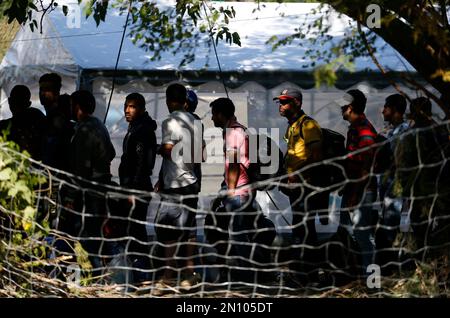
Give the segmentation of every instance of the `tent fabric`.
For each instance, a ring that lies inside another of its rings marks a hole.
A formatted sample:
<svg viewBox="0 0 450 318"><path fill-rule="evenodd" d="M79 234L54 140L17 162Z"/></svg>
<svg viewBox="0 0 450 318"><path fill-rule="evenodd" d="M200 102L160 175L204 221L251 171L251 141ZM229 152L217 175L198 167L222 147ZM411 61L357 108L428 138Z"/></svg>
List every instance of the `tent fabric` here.
<svg viewBox="0 0 450 318"><path fill-rule="evenodd" d="M212 128L209 110L209 104L213 99L224 96L224 89L213 53L209 55L209 69L202 71L207 59L208 48L204 45L197 48L196 61L181 69L178 66L183 56L164 53L160 61L150 61L151 54L133 44L129 37L125 38L117 73L113 72L120 43L125 16L114 9L109 10L105 21L97 28L93 19L82 19L80 28L71 29L67 24L67 20L59 8L44 19L43 33L31 32L28 27L22 27L0 65L0 85L2 96L1 119L9 116L4 98L15 84L27 84L32 91L33 106L39 107L37 81L44 72L56 72L62 76L63 84L62 93L71 93L81 87L90 89L96 98L97 104L95 115L104 118L111 90L113 74L117 75L117 83L106 122L117 154L112 164L112 173L117 178L123 139L128 125L123 117L123 104L126 95L132 92L143 93L147 102L147 109L160 127L163 119L167 117L164 92L168 84L179 79L177 74L182 71L182 82L194 87L199 97L198 114L202 117L206 128ZM286 119L279 116L278 110L272 99L282 89L288 87L301 88L304 94L303 108L323 126L345 133L348 124L344 122L333 100L341 96L344 88L360 88L368 95L368 116L379 131L383 129L381 110L386 96L395 92L369 58L357 58L355 62L355 73L343 73L334 87L316 89L309 58L304 54L310 42L303 42L303 48L295 43L274 51L265 43L273 34L280 37L291 34L301 21L314 18L310 13L318 4L296 3L260 3L260 11L252 12L256 7L256 3L238 2L217 2L221 6L234 6L237 16L230 24L230 31L238 31L241 37L242 47L219 43L218 54L230 95L236 106L240 122L254 128L278 129L281 149L286 149L282 137L287 125ZM395 72L416 71L388 45L378 38L376 45L378 60L387 69ZM203 164L203 194L217 192L223 177L223 163L218 162ZM270 202L263 206L276 224L283 223L275 218L289 211L289 201L279 193L271 193L278 206L266 209ZM329 34L335 42L342 38L351 20L346 16L339 17L334 11ZM208 197L204 196L199 204L202 209L209 206ZM154 170L154 183L161 163L159 157ZM156 207L150 207L149 220L153 220ZM66 3L74 3L74 0L58 0L59 7ZM411 97L416 93L402 87ZM158 127L158 141L162 140ZM160 1L165 5L171 1Z"/></svg>
<svg viewBox="0 0 450 318"><path fill-rule="evenodd" d="M295 28L299 26L299 21L312 20L318 17L319 13L312 14L311 9L317 9L318 4L300 3L264 3L260 5L260 11L252 12L256 7L256 3L242 2L220 2L220 6L232 5L236 11L236 17L231 20L229 27L231 31L238 31L241 38L242 46L230 45L219 41L218 51L222 69L226 71L254 71L258 70L311 71L309 64L312 60L305 54L308 42L303 42L303 47L293 44L275 51L265 42L272 36L286 36L294 32ZM51 16L51 21L59 32L64 46L70 51L76 62L82 69L111 69L114 65L126 16L113 9L108 12L107 20L97 28L93 19L83 20L80 29L71 29L66 27L66 18L60 12ZM126 38L122 51L118 69L129 70L177 70L183 55L174 56L170 53L163 54L162 58L157 61L149 61L150 53L133 44L130 38ZM383 47L385 42L378 38L376 46L380 51L381 62L388 70L399 71L405 71L413 69L404 59L400 59L396 51L389 46ZM345 16L339 17L336 12L332 11L330 21L332 27L327 34L333 37L333 42L340 40L348 29L348 24L353 24L351 19ZM200 70L206 65L207 49L205 44L197 48L195 61L182 69L186 70ZM355 64L357 70L378 70L370 58L357 58ZM214 56L210 56L209 70L218 70ZM205 42L210 40L205 37Z"/></svg>
<svg viewBox="0 0 450 318"><path fill-rule="evenodd" d="M49 19L43 19L42 35L38 32L31 32L28 26L22 26L7 52L0 65L0 86L5 92L9 93L13 86L20 83L21 84L29 85L38 81L40 76L47 72L55 72L59 74L68 81L76 81L78 76L79 68L71 52L67 50L59 35L58 31L54 23Z"/></svg>
<svg viewBox="0 0 450 318"><path fill-rule="evenodd" d="M116 60L126 15L111 7L105 21L97 27L93 18L81 19L81 28L71 28L61 9L63 3L73 4L73 0L59 1L59 7L45 18L43 32L31 32L28 26L21 28L0 66L0 85L6 93L11 89L10 85L19 82L27 85L45 72L53 71L63 75L77 83L84 82L84 87L91 85L93 78L98 77L100 72L111 76ZM231 31L238 31L241 37L242 46L232 45L220 42L217 48L222 70L227 73L227 83L236 87L248 80L263 79L265 87L272 87L283 81L291 81L305 88L311 88L314 82L311 72L310 59L305 53L310 44L306 40L301 42L302 46L295 43L282 47L275 51L265 42L273 35L280 37L292 34L302 21L316 19L320 13L311 14L311 10L318 9L318 4L302 3L261 3L255 12L256 4L247 2L217 2L216 6L233 6L236 11L236 18L231 20L229 27ZM180 69L179 65L183 54L163 53L160 60L150 61L151 54L132 42L131 37L126 37L124 43L119 63L119 80L126 81L135 76L143 76L159 84L173 80L176 72L185 71L194 82L194 73L201 84L217 76L218 67L213 53L208 51L209 38L204 38L205 42L196 49L194 62ZM396 72L415 71L392 47L379 38L375 45L380 63L388 70ZM354 23L350 18L332 11L330 17L331 28L327 34L333 38L330 42L340 41L348 29L348 25ZM368 73L380 73L370 58L356 58L355 63L355 74L349 81L348 86L362 80L372 80ZM201 72L209 60L209 65L206 72ZM161 4L167 5L167 0Z"/></svg>

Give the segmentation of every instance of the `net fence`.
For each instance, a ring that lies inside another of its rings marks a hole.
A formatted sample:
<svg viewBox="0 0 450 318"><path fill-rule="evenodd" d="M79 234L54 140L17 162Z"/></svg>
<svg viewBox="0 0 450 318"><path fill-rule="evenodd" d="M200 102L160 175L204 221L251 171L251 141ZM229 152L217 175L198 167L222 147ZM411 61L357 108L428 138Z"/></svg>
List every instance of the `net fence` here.
<svg viewBox="0 0 450 318"><path fill-rule="evenodd" d="M311 165L295 173L298 182L286 184L284 176L252 184L251 188L270 195L271 191L280 191L290 198L292 217L284 225L276 224L263 213L256 199L238 203L239 209L229 209L234 203L219 193L204 195L178 195L128 190L115 185L91 182L33 161L3 140L0 155L0 236L0 297L240 297L392 297L449 295L450 209L449 122L439 125L411 130L395 139L397 144L390 167L381 171L377 167L378 153L395 140L387 140L357 152ZM368 175L356 178L347 174L343 166L346 158L368 150L373 151L373 163ZM157 210L155 219L148 219L149 202ZM199 207L198 199L206 199L212 203L208 208ZM331 218L332 206L337 207L338 214ZM324 226L331 231L317 231ZM165 222L169 218L180 223Z"/></svg>

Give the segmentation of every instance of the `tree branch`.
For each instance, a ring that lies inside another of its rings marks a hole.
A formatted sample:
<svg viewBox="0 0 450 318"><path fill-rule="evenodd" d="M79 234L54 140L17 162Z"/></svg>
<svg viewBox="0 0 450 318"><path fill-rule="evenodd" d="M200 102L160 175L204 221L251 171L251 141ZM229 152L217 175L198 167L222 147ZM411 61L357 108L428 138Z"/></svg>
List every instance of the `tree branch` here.
<svg viewBox="0 0 450 318"><path fill-rule="evenodd" d="M42 34L43 26L43 20L48 10L49 11L53 6L53 4L55 0L51 0L49 5L46 8L44 5L42 1L40 0L41 6L43 10L40 20L40 34Z"/></svg>
<svg viewBox="0 0 450 318"><path fill-rule="evenodd" d="M391 17L389 24L383 23L380 28L371 29L382 38L402 55L421 75L427 81L442 94L441 100L449 100L450 90L450 82L446 82L443 78L435 75L438 70L445 70L450 69L449 42L444 39L439 39L435 38L436 32L432 35L428 32L434 32L434 29L442 29L435 21L431 26L420 28L422 24L414 28L386 10L382 10L382 15L386 17ZM322 0L321 2L327 3L333 6L336 10L349 16L366 26L366 15L365 8L371 2L370 0L362 1L351 1L329 0ZM447 115L450 111L450 105L439 103ZM418 27L421 32L415 32Z"/></svg>
<svg viewBox="0 0 450 318"><path fill-rule="evenodd" d="M423 92L428 98L433 100L444 112L446 114L446 118L450 118L450 111L446 105L445 105L444 101L439 98L434 94L431 92L424 86L405 74L401 74L400 76L406 81L412 85L417 89Z"/></svg>
<svg viewBox="0 0 450 318"><path fill-rule="evenodd" d="M375 65L377 66L381 73L389 82L394 88L396 90L402 95L410 102L411 102L411 98L404 92L400 89L400 88L389 76L382 65L379 63L378 59L374 56L374 51L368 42L366 37L364 33L361 29L361 25L358 21L357 24L357 28L360 35L367 50Z"/></svg>
<svg viewBox="0 0 450 318"><path fill-rule="evenodd" d="M445 0L441 0L439 1L440 5L440 8L443 21L444 25L444 27L448 30L450 30L450 28L447 14L447 10L446 6L447 6L446 2L448 2Z"/></svg>

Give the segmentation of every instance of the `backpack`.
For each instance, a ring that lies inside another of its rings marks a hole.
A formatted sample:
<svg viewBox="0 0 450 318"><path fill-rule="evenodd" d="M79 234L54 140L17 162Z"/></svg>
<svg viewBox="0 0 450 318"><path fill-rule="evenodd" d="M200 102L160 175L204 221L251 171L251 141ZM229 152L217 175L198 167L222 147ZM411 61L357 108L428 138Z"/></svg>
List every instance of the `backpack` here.
<svg viewBox="0 0 450 318"><path fill-rule="evenodd" d="M347 152L345 145L345 137L341 134L337 132L330 129L325 128L321 128L322 136L322 154L323 160L326 160L344 156ZM323 164L320 168L323 186L327 186L335 184L342 182L345 178L344 166L344 162L343 158L338 160L333 160L328 164ZM302 126L306 120L313 120L311 117L305 116L300 124L300 136L303 140L303 133Z"/></svg>
<svg viewBox="0 0 450 318"><path fill-rule="evenodd" d="M389 142L386 142L387 138L379 134L376 135L375 142L377 146L374 149L375 151L373 163L374 171L376 173L383 173L390 169L392 165L393 161L393 153Z"/></svg>
<svg viewBox="0 0 450 318"><path fill-rule="evenodd" d="M247 174L251 184L276 178L285 174L284 163L284 155L276 142L266 134L253 134L249 133L249 142L250 164L247 170ZM274 188L276 184L270 185L260 185L253 188L262 191L266 191ZM272 155L273 153L278 162L272 162ZM256 154L256 158L252 158L252 152Z"/></svg>
<svg viewBox="0 0 450 318"><path fill-rule="evenodd" d="M347 153L345 145L345 137L341 134L335 131L325 128L321 128L323 140L322 139L322 143L323 159L330 159L343 156Z"/></svg>

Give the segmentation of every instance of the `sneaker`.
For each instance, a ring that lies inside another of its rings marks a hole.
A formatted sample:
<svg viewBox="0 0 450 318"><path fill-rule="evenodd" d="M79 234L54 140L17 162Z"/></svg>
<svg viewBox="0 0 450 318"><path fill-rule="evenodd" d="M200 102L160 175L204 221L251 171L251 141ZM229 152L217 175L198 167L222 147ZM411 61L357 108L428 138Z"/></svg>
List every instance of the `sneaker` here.
<svg viewBox="0 0 450 318"><path fill-rule="evenodd" d="M193 288L197 287L197 285L201 283L202 280L200 275L197 273L193 272L192 274L188 274L180 283L180 286L183 290L188 291L192 289Z"/></svg>

